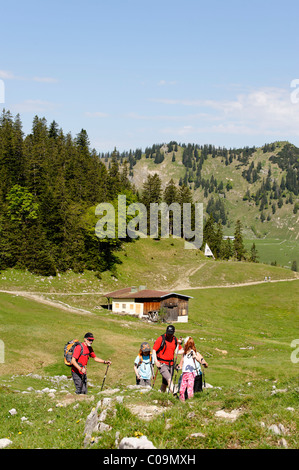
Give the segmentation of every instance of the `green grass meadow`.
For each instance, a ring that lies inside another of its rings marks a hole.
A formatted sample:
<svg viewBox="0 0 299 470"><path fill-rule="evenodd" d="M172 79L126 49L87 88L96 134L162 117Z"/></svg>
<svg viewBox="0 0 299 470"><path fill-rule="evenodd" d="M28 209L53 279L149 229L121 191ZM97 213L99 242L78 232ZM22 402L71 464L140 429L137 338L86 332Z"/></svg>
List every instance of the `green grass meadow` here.
<svg viewBox="0 0 299 470"><path fill-rule="evenodd" d="M78 401L78 405L58 406L66 392L74 397L74 387L71 379L66 379L52 398L46 393L36 392L46 387L52 388L56 377L70 375L70 371L63 363L63 346L73 336L82 339L85 332L92 331L95 336L94 349L97 355L105 359L111 358L112 362L105 384L105 389L119 387L125 402L116 406L116 414L108 414L107 422L113 428L87 446L92 448L115 449L115 432L120 431L120 438L138 433L145 434L159 449L223 449L234 448L251 449L298 448L299 436L298 426L299 422L299 364L290 343L299 337L299 280L289 282L267 283L254 286L187 290L183 293L191 295L188 324L176 324L176 336L193 335L197 347L209 364L206 374L206 382L213 385L183 404L169 394L158 393L159 377L155 389L146 394L127 391L126 386L135 383L133 364L141 342L148 341L152 346L155 339L165 331L165 324L152 324L127 316L111 315L104 309L88 313L71 313L12 294L0 293L0 337L4 346L4 361L0 368L0 438L8 438L13 442L9 448L18 449L40 448L45 449L79 449L84 447L84 427L86 418L99 399L98 395L104 377L105 367L90 360L88 367L89 389L88 400ZM130 411L132 405L150 406L154 403L164 408L164 412L151 421L145 421ZM240 417L233 423L215 416L217 410L229 411L239 409ZM269 426L281 423L285 429L285 434L279 437L269 430ZM18 414L12 417L8 411L14 407ZM24 415L32 425L20 420ZM190 437L193 433L201 433L201 437Z"/></svg>
<svg viewBox="0 0 299 470"><path fill-rule="evenodd" d="M258 250L259 262L266 263L270 264L276 262L277 265L291 269L293 261L296 261L299 270L299 240L293 240L273 238L263 238L265 239L244 240L245 247L249 252L253 242Z"/></svg>

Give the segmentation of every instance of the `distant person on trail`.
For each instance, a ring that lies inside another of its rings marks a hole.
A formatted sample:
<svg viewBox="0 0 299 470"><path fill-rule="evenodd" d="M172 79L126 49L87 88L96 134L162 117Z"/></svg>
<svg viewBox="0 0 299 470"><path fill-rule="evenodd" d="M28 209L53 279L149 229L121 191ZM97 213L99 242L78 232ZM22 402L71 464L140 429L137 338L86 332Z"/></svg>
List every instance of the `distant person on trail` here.
<svg viewBox="0 0 299 470"><path fill-rule="evenodd" d="M71 362L72 364L72 375L76 390L76 394L87 394L87 382L86 369L89 357L92 357L96 362L110 365L111 361L104 360L97 357L92 348L92 344L94 340L94 337L92 333L89 332L84 335L84 342L77 345L74 350Z"/></svg>
<svg viewBox="0 0 299 470"><path fill-rule="evenodd" d="M189 337L185 342L182 360L181 358L180 368L182 368L182 377L179 394L180 401L185 401L185 392L187 389L187 398L192 398L194 395L194 391L199 391L194 389L194 384L195 378L199 373L199 364L207 368L208 364L200 353L196 351L196 349L193 338Z"/></svg>
<svg viewBox="0 0 299 470"><path fill-rule="evenodd" d="M174 335L175 331L175 327L172 325L168 325L166 331L166 333L160 336L155 342L153 348L153 355L154 361L159 371L162 376L161 392L165 392L168 385L170 391L173 393L173 385L172 380L174 369L174 359L175 355L179 354L183 354L183 350L181 346L182 339L180 337L179 341Z"/></svg>
<svg viewBox="0 0 299 470"><path fill-rule="evenodd" d="M150 346L148 342L143 342L140 347L139 353L134 362L134 369L136 376L136 384L143 386L151 386L151 379L153 375L153 367L154 361L152 355Z"/></svg>

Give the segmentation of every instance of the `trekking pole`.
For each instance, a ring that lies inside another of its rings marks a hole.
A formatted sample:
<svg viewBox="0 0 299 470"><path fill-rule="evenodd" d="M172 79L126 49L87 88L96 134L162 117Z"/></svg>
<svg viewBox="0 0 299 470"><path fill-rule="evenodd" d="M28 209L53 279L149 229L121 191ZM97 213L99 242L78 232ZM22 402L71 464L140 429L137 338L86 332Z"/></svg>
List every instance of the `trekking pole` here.
<svg viewBox="0 0 299 470"><path fill-rule="evenodd" d="M153 379L152 389L153 388L154 388L155 383L158 371L158 369L157 367L155 375Z"/></svg>
<svg viewBox="0 0 299 470"><path fill-rule="evenodd" d="M154 367L152 363L150 364L151 372L151 385L152 387L152 382L154 378Z"/></svg>
<svg viewBox="0 0 299 470"><path fill-rule="evenodd" d="M205 371L204 373L205 366L202 364L201 363L202 368L201 366L202 375L202 379L204 388L206 387L205 378Z"/></svg>
<svg viewBox="0 0 299 470"><path fill-rule="evenodd" d="M176 393L175 390L175 384L178 374L178 368L176 368L176 372L173 383L173 389L174 393L172 394L177 395L178 395L179 389Z"/></svg>
<svg viewBox="0 0 299 470"><path fill-rule="evenodd" d="M174 372L176 366L178 354L179 348L179 343L177 344L176 353L176 357L173 365L171 377L170 383L168 389L168 395L172 384L172 383ZM182 340L181 336L179 339Z"/></svg>
<svg viewBox="0 0 299 470"><path fill-rule="evenodd" d="M108 369L110 365L111 364L108 364L105 374L102 385L101 390L102 392L103 388L107 374L108 373Z"/></svg>

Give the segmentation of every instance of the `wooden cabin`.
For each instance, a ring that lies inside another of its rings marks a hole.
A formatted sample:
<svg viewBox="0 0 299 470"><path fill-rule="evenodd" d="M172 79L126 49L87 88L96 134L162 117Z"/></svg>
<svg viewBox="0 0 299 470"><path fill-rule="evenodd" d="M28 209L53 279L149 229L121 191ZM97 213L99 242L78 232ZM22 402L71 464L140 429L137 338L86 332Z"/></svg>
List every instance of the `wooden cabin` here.
<svg viewBox="0 0 299 470"><path fill-rule="evenodd" d="M140 318L147 318L153 312L159 312L162 308L166 315L165 321L176 322L188 322L188 302L191 297L181 294L167 291L149 290L144 287L146 286L140 286L139 288L135 287L126 288L111 292L106 294L109 308L114 313L122 313L131 314L139 317Z"/></svg>

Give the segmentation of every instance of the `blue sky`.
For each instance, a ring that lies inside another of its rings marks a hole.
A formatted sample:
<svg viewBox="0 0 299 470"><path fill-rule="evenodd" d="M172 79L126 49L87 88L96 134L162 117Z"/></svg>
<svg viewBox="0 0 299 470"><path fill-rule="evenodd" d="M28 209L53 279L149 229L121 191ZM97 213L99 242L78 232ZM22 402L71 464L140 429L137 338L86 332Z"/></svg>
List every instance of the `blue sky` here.
<svg viewBox="0 0 299 470"><path fill-rule="evenodd" d="M146 147L174 140L180 143L210 144L228 147L258 146L278 140L288 140L299 147L299 38L298 31L299 3L294 0L266 0L242 2L233 0L184 0L153 0L149 2L132 0L89 0L82 2L75 0L15 1L1 3L0 81L5 90L0 106L15 114L20 113L25 135L30 133L34 116L45 117L49 125L54 119L65 133L70 132L74 137L83 127L87 131L92 147L100 152L111 151L116 147L120 151Z"/></svg>

